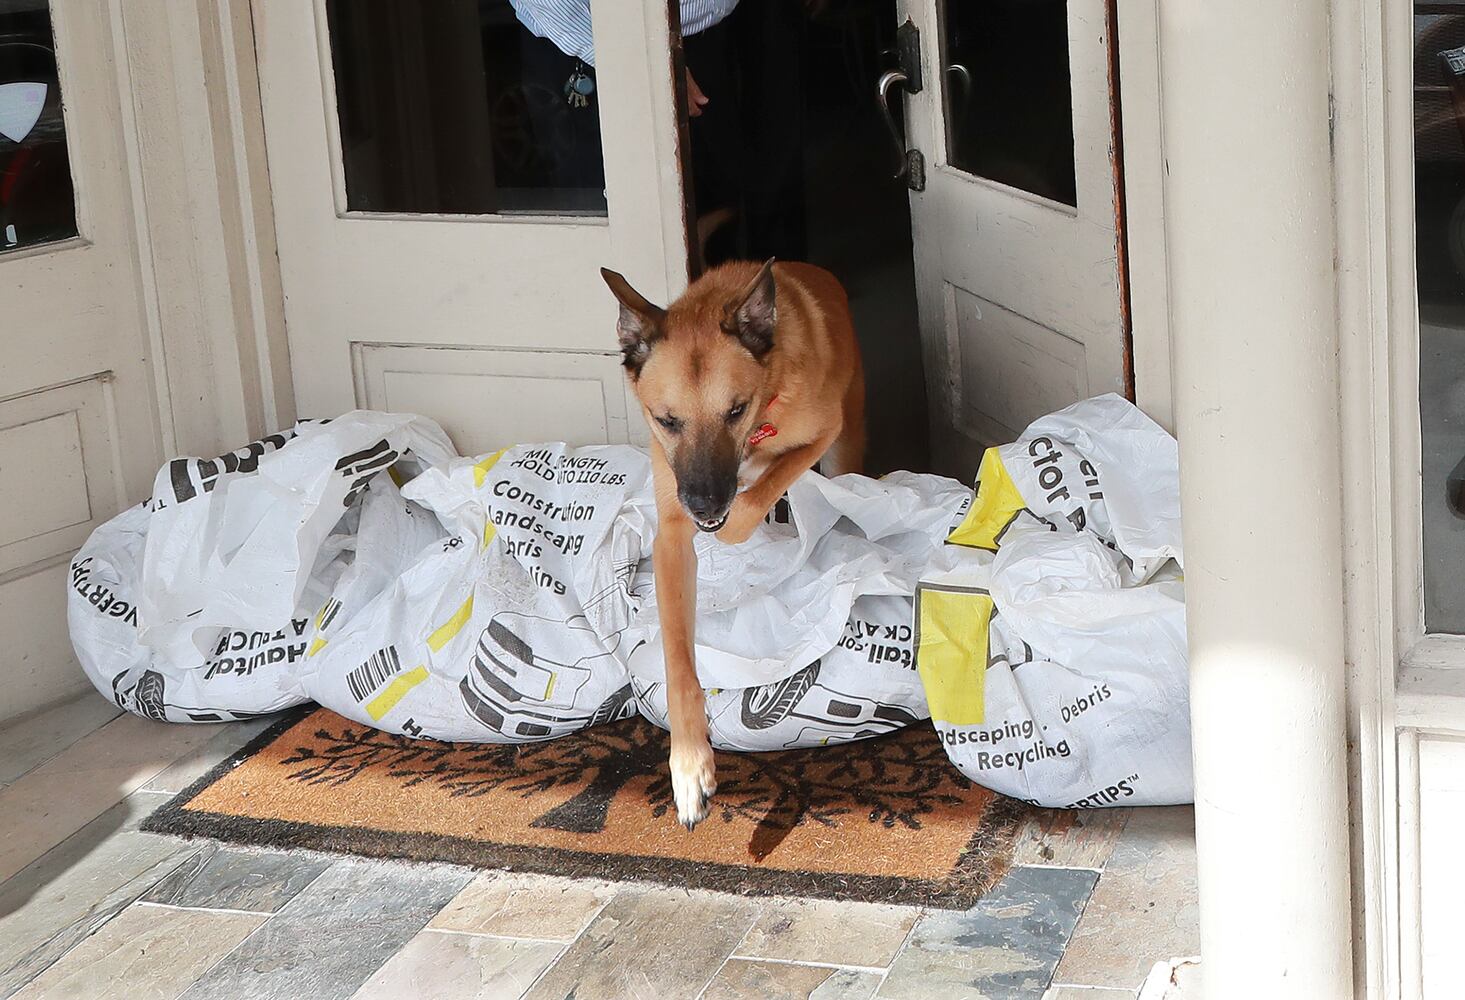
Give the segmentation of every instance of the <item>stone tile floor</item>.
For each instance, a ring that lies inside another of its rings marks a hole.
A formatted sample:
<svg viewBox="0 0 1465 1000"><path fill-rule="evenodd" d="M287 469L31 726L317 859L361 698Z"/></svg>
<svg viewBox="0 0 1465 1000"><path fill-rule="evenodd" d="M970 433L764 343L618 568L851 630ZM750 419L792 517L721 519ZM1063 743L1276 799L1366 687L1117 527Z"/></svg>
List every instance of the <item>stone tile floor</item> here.
<svg viewBox="0 0 1465 1000"><path fill-rule="evenodd" d="M1091 813L1084 828L1060 832L1029 829L1011 874L969 912L789 899L755 899L630 883L616 884L289 852L248 850L145 834L136 827L146 815L268 724L168 726L118 714L90 693L0 728L0 997L49 998L394 998L503 998L696 1000L1000 998L1043 1000L1120 1000L1135 997L1156 962L1198 953L1193 822L1188 807Z"/></svg>

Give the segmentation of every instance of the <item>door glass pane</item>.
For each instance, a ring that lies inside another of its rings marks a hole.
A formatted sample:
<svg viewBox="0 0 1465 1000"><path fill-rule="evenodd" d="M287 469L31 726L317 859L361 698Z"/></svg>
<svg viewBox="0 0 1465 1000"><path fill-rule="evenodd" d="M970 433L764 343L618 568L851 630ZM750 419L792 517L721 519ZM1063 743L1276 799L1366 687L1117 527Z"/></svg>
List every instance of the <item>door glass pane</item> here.
<svg viewBox="0 0 1465 1000"><path fill-rule="evenodd" d="M1420 378L1424 597L1426 630L1434 632L1465 633L1465 454L1465 140L1465 14L1448 14L1449 5L1416 2L1414 22L1414 133L1417 279L1420 316Z"/></svg>
<svg viewBox="0 0 1465 1000"><path fill-rule="evenodd" d="M48 4L43 0L5 0L0 3L0 252L77 236L74 196L63 117L55 47Z"/></svg>
<svg viewBox="0 0 1465 1000"><path fill-rule="evenodd" d="M1076 206L1073 127L1066 0L962 0L941 4L940 44L948 159L951 166L1067 205Z"/></svg>
<svg viewBox="0 0 1465 1000"><path fill-rule="evenodd" d="M599 111L588 4L562 5L533 0L434 0L430 4L395 0L328 0L326 7L334 71L348 210L367 212L472 214L515 213L606 214Z"/></svg>

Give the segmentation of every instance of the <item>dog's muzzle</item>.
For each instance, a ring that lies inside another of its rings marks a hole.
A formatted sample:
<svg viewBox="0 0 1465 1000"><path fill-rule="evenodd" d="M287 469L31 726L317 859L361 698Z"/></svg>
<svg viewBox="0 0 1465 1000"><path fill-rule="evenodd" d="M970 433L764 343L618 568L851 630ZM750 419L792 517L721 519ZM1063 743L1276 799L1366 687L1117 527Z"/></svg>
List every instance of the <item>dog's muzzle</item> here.
<svg viewBox="0 0 1465 1000"><path fill-rule="evenodd" d="M705 532L713 532L719 529L726 523L736 496L736 483L733 478L703 473L687 481L679 481L678 498L683 509L698 529Z"/></svg>

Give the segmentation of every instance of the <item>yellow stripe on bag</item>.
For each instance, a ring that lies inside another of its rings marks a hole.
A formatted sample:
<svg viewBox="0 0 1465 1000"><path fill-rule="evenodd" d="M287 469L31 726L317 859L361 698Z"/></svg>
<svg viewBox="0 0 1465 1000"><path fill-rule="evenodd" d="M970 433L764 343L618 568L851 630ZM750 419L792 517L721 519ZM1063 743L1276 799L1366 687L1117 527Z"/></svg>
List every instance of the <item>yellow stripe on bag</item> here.
<svg viewBox="0 0 1465 1000"><path fill-rule="evenodd" d="M979 471L976 493L969 512L962 522L946 539L950 543L996 551L998 538L1018 513L1028 506L1005 467L997 448L990 448L985 452Z"/></svg>
<svg viewBox="0 0 1465 1000"><path fill-rule="evenodd" d="M481 488L489 472L497 462L508 449L504 448L488 456L474 466L474 478L475 488Z"/></svg>
<svg viewBox="0 0 1465 1000"><path fill-rule="evenodd" d="M468 621L472 613L474 600L471 595L452 617L445 623L430 634L427 641L431 649L435 652L440 651L442 647L455 637Z"/></svg>
<svg viewBox="0 0 1465 1000"><path fill-rule="evenodd" d="M316 637L313 641L307 653L307 658L315 656L327 643L327 639Z"/></svg>
<svg viewBox="0 0 1465 1000"><path fill-rule="evenodd" d="M419 666L414 669L398 676L378 695L366 704L366 711L374 721L379 721L413 688L427 679L429 673L424 666Z"/></svg>
<svg viewBox="0 0 1465 1000"><path fill-rule="evenodd" d="M985 673L989 658L989 631L994 602L987 592L972 590L948 590L920 587L916 595L917 664L932 719L954 725L982 725L985 717Z"/></svg>
<svg viewBox="0 0 1465 1000"><path fill-rule="evenodd" d="M474 466L474 476L475 488L482 488L489 472L508 449L504 448L488 456ZM496 535L496 527L490 518L485 523L482 546L485 550Z"/></svg>

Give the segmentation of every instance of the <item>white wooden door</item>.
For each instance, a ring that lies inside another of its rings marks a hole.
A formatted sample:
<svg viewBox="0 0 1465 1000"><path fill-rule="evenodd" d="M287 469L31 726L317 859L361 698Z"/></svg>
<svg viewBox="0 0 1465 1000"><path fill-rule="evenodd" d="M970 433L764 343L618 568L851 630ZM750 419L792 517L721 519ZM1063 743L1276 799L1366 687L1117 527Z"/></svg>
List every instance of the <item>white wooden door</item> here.
<svg viewBox="0 0 1465 1000"><path fill-rule="evenodd" d="M0 686L0 720L87 687L69 644L65 607L69 557L96 526L127 505L144 499L163 452L153 374L144 303L134 197L139 179L128 152L131 99L122 89L127 78L115 30L121 11L108 0L68 0L49 9L45 0L11 0L0 5L0 511Z"/></svg>
<svg viewBox="0 0 1465 1000"><path fill-rule="evenodd" d="M574 107L567 94L577 70L545 78L559 53L531 40L506 0L451 0L419 5L380 0L254 0L252 8L295 393L301 416L328 416L359 406L424 413L441 421L463 453L478 453L515 442L560 439L582 444L645 439L627 397L616 351L613 303L598 274L601 265L625 272L665 301L687 281L684 226L665 0L595 0L593 90L587 107ZM586 115L599 117L603 189L583 177Z"/></svg>
<svg viewBox="0 0 1465 1000"><path fill-rule="evenodd" d="M898 16L919 34L921 89L906 96L907 141L924 159L924 189L910 193L922 343L931 412L933 463L942 472L968 477L975 471L983 446L1012 439L1031 419L1080 399L1128 387L1118 214L1121 194L1110 81L1112 36L1105 0L986 0L982 3L900 0Z"/></svg>

